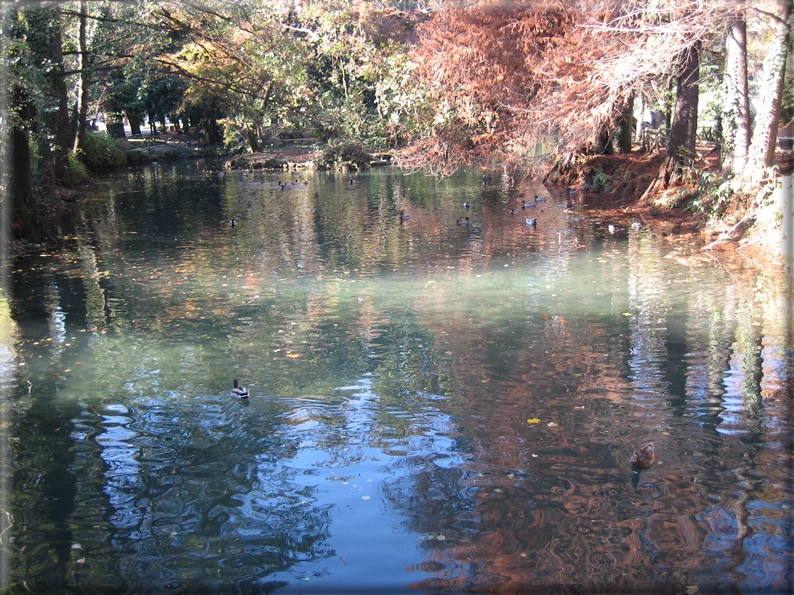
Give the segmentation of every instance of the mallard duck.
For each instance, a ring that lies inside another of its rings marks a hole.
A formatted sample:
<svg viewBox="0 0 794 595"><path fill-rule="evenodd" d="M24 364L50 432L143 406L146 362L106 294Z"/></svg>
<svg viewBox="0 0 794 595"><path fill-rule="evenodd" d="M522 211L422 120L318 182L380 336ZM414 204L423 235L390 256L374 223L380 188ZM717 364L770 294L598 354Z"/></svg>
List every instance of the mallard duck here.
<svg viewBox="0 0 794 595"><path fill-rule="evenodd" d="M535 202L545 202L547 199L547 197L542 195L535 195Z"/></svg>
<svg viewBox="0 0 794 595"><path fill-rule="evenodd" d="M572 187L568 187L567 189L566 187L566 191L569 196L575 195L577 191L576 189Z"/></svg>
<svg viewBox="0 0 794 595"><path fill-rule="evenodd" d="M615 225L613 224L608 224L608 229L609 233L613 235L616 233L617 229Z"/></svg>
<svg viewBox="0 0 794 595"><path fill-rule="evenodd" d="M515 208L512 208L510 211L511 216L512 215L516 215L520 213L519 209Z"/></svg>
<svg viewBox="0 0 794 595"><path fill-rule="evenodd" d="M399 211L399 218L400 222L402 222L410 219L411 218L411 214L404 213L404 211Z"/></svg>
<svg viewBox="0 0 794 595"><path fill-rule="evenodd" d="M538 204L537 203L536 201L522 201L522 208L529 208L534 207Z"/></svg>
<svg viewBox="0 0 794 595"><path fill-rule="evenodd" d="M245 399L249 397L249 391L244 387L239 385L237 379L234 379L233 384L234 388L232 390L232 394L237 397Z"/></svg>
<svg viewBox="0 0 794 595"><path fill-rule="evenodd" d="M642 222L637 220L633 220L631 223L631 228L635 230L641 230L643 226Z"/></svg>
<svg viewBox="0 0 794 595"><path fill-rule="evenodd" d="M463 208L469 209L471 206L469 201L464 201L463 204Z"/></svg>
<svg viewBox="0 0 794 595"><path fill-rule="evenodd" d="M527 218L526 221L527 226L535 228L537 227L537 219L535 218Z"/></svg>
<svg viewBox="0 0 794 595"><path fill-rule="evenodd" d="M654 461L654 446L652 442L649 442L646 446L634 451L629 464L638 469L644 469L650 467Z"/></svg>
<svg viewBox="0 0 794 595"><path fill-rule="evenodd" d="M457 219L457 225L467 225L469 222L469 217L464 217L466 218Z"/></svg>

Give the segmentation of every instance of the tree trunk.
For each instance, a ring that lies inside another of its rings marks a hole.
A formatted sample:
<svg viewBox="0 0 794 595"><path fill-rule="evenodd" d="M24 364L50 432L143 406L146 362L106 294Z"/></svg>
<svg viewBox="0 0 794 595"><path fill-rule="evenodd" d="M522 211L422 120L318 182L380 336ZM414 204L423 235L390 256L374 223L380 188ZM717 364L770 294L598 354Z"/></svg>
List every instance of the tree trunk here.
<svg viewBox="0 0 794 595"><path fill-rule="evenodd" d="M56 145L54 149L54 172L57 180L66 187L72 186L68 152L72 146L69 121L69 113L68 96L64 71L62 39L62 29L60 21L60 15L57 16L54 26L51 46L53 63L55 66L53 75L58 98L58 107L56 123Z"/></svg>
<svg viewBox="0 0 794 595"><path fill-rule="evenodd" d="M656 177L642 196L642 200L646 200L655 193L667 188L681 180L685 163L694 157L697 125L699 64L701 42L698 41L684 51L681 62L681 69L676 81L676 97L667 150L667 156Z"/></svg>
<svg viewBox="0 0 794 595"><path fill-rule="evenodd" d="M74 151L77 152L79 157L84 148L87 131L87 117L89 101L89 67L90 69L87 41L87 4L86 0L81 0L80 5L79 42L80 61L79 94L79 101L77 117L77 127L73 147Z"/></svg>
<svg viewBox="0 0 794 595"><path fill-rule="evenodd" d="M722 125L721 161L723 177L728 177L735 173L741 173L745 167L750 140L750 121L747 62L746 16L739 6L729 22L726 40L726 55L723 110L721 119Z"/></svg>
<svg viewBox="0 0 794 595"><path fill-rule="evenodd" d="M20 126L13 126L9 132L8 141L8 195L11 201L11 220L14 237L36 243L49 239L39 219L35 206L35 201L33 190L31 164L30 139L27 130Z"/></svg>
<svg viewBox="0 0 794 595"><path fill-rule="evenodd" d="M742 173L743 183L748 186L756 185L764 179L766 169L772 166L777 139L788 44L790 32L788 21L792 7L792 0L777 0L777 13L773 27L773 40L765 61L764 70L759 93L761 100L756 118L751 145L748 154L747 162Z"/></svg>
<svg viewBox="0 0 794 595"><path fill-rule="evenodd" d="M126 112L126 116L130 125L131 133L132 136L141 136L141 119L139 115L135 113L131 112Z"/></svg>
<svg viewBox="0 0 794 595"><path fill-rule="evenodd" d="M105 123L108 136L112 138L126 138L123 122L123 114L117 108L116 102L112 97L108 97L103 106L105 114Z"/></svg>
<svg viewBox="0 0 794 595"><path fill-rule="evenodd" d="M620 125L619 148L621 153L631 153L634 124L634 93L631 93L625 103L623 113L620 119Z"/></svg>

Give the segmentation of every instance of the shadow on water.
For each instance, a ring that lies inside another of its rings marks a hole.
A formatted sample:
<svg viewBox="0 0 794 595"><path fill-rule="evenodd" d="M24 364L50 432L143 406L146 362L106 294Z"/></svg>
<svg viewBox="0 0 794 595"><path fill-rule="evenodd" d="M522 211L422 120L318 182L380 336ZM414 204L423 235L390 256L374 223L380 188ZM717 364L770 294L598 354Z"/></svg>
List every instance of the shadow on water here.
<svg viewBox="0 0 794 595"><path fill-rule="evenodd" d="M385 170L350 177L317 172L226 174L201 163L131 169L96 186L78 213L78 235L66 250L18 260L13 267L13 294L1 298L0 392L3 396L3 428L12 486L6 496L0 540L8 564L7 589L40 592L491 592L785 592L791 579L791 479L787 464L792 353L786 296L773 276L721 265L668 244L645 229L604 233L605 225L552 191L547 202L531 207L537 226L527 226L518 193L548 193L532 183L516 190L500 179L484 186L474 170L445 180ZM656 462L640 472L628 465L632 449L653 440ZM232 378L239 378L253 394L246 402L231 397Z"/></svg>

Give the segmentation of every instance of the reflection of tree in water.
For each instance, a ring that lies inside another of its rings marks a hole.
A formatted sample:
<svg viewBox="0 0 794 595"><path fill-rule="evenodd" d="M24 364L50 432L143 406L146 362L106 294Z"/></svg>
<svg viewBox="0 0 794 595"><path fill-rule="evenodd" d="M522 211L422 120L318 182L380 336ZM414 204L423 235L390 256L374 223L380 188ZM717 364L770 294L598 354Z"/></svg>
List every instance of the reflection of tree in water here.
<svg viewBox="0 0 794 595"><path fill-rule="evenodd" d="M40 346L22 337L30 364L26 369L35 383L31 394L16 394L12 435L14 472L11 514L15 524L5 537L13 536L14 567L10 574L11 585L25 584L36 593L62 589L94 589L102 592L215 591L232 583L243 592L277 589L266 578L299 562L331 556L328 546L328 510L315 508L313 490L293 480L297 472L286 467L296 450L288 440L279 437L279 426L272 421L272 410L257 414L224 394L186 399L167 393L154 394L161 379L150 368L162 355L145 346L135 357L142 365L128 376L127 388L138 396L118 397L118 388L76 400L58 397L64 369L72 361L68 350L78 331L86 326L86 313L80 289L63 279L24 305L25 329L52 336ZM105 372L129 368L111 335L91 336L87 332L78 338L91 343ZM90 374L81 382L89 391L96 379Z"/></svg>
<svg viewBox="0 0 794 595"><path fill-rule="evenodd" d="M788 380L761 373L758 328L737 329L731 301L704 284L687 299L693 306L680 312L675 298L659 293L657 286L635 286L634 305L643 314L626 320L628 344L621 346L592 324L583 329L550 319L546 339L526 336L545 359L527 359L520 352L512 367L527 370L525 385L502 384L455 399L454 435L468 456L453 467L439 466L432 454L412 458L413 472L387 485L383 492L395 508L404 511L407 529L421 534L427 558L417 566L435 577L412 585L416 588L440 591L555 589L564 592L667 592L691 585L724 585L727 580L743 583L745 589L783 587L778 566L785 563L786 551L774 544L783 527L760 506L747 507L748 502L765 502L774 509L782 499L785 471L768 473L779 452L773 444L780 432L760 427L759 421L774 419L782 413L778 387ZM489 335L477 324L457 328L444 325L449 345L467 345L465 353L456 353L453 377L493 378L485 346ZM633 478L627 458L643 432L653 431L661 457L655 466ZM548 427L544 408L565 414ZM530 414L544 421L527 427ZM763 480L754 469L764 465ZM627 371L627 353L635 358ZM764 550L771 560L760 560Z"/></svg>

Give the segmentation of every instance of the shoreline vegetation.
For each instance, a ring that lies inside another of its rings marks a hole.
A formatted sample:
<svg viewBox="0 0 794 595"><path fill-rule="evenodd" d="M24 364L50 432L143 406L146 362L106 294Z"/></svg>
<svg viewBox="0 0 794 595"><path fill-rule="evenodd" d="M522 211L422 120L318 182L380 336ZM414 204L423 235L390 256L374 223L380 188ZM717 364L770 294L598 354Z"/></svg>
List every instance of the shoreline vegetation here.
<svg viewBox="0 0 794 595"><path fill-rule="evenodd" d="M115 167L159 161L228 155L229 169L359 169L390 164L407 171L449 176L460 168L481 166L486 173L511 176L516 186L530 177L551 187L577 187L581 208L612 210L612 215L667 222L666 237L688 236L695 250L736 250L778 264L785 215L776 189L794 164L794 57L790 0L766 0L762 9L718 0L664 4L645 1L622 5L595 0L579 3L451 2L427 3L414 1L284 2L209 0L201 3L16 4L3 14L6 89L0 158L6 166L0 182L10 198L4 238L15 238L15 247L64 240L68 208L91 175ZM276 143L297 143L303 152Z"/></svg>
<svg viewBox="0 0 794 595"><path fill-rule="evenodd" d="M562 174L552 169L543 181L545 186L561 191L567 188L575 188L584 211L591 217L627 224L634 220L641 221L650 231L678 245L690 244L692 252L700 251L712 256L738 254L746 265L757 267L782 267L783 263L775 243L777 230L774 216L754 206L751 197L736 203L717 220L696 212L689 203L697 193L697 180L691 180L642 199L665 157L663 152L643 151L638 145L632 152L609 155L591 155ZM357 171L395 164L394 154L387 152L367 152L360 143L350 142L322 145L315 139L287 139L258 153L225 154L223 145L198 142L183 134L163 134L141 139L128 139L119 143L126 157L126 163L104 169L139 166L154 162L168 162L203 158L218 159L224 169L243 171L296 171L300 170ZM48 242L36 243L14 240L12 252L17 255L38 250L47 245L65 243L71 235L69 223L75 203L85 196L85 186L94 182L90 175L81 187L67 188L60 186L39 189L39 203L43 217L55 234ZM713 142L698 147L706 170L717 168ZM791 154L779 153L778 159L786 172L791 170ZM520 191L522 182L517 180L515 190Z"/></svg>

